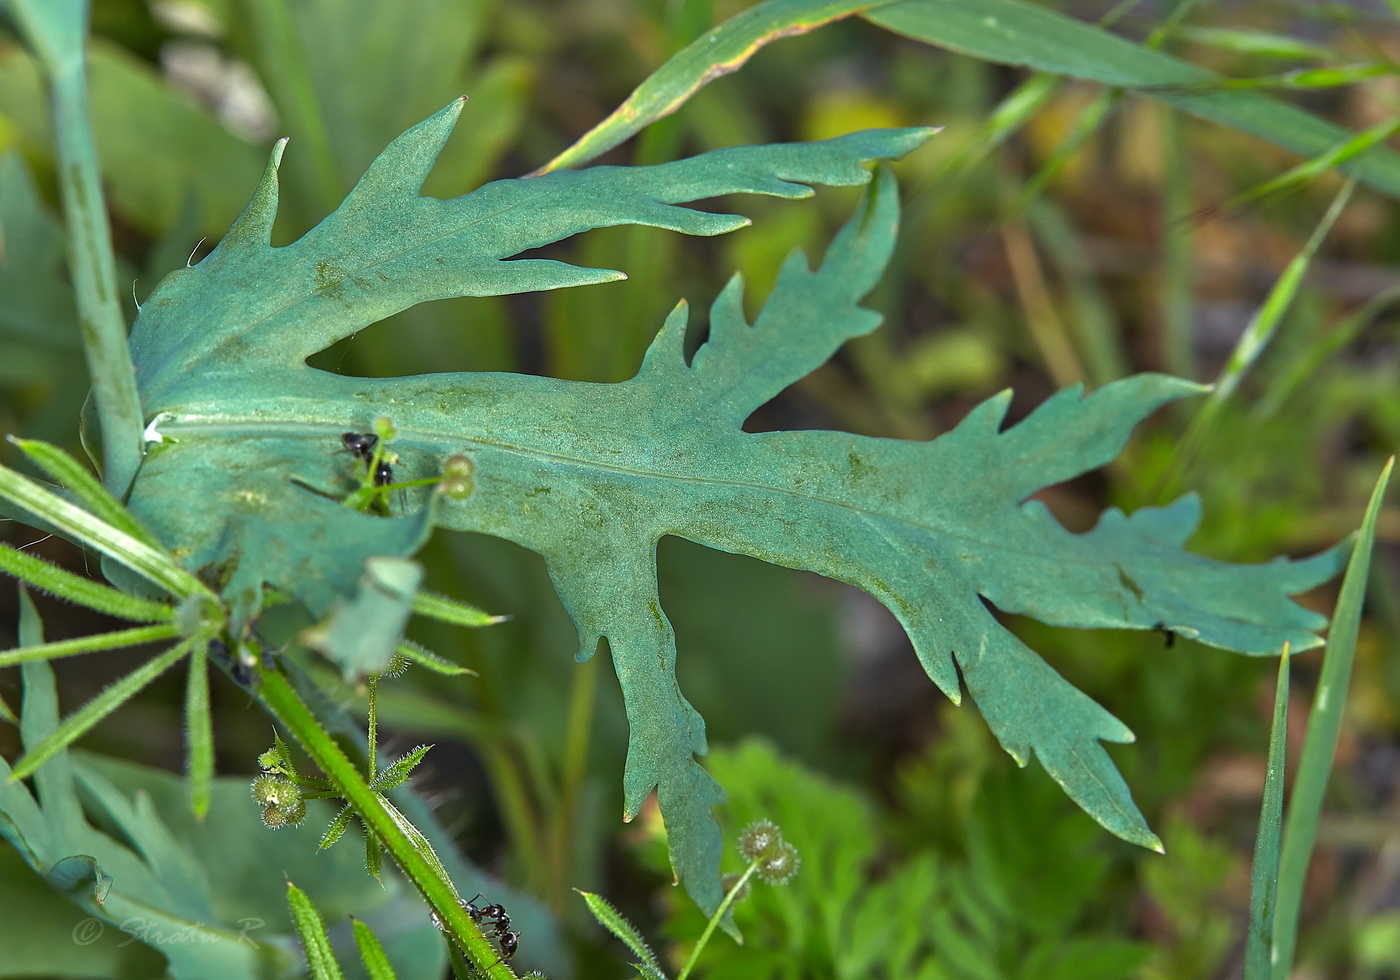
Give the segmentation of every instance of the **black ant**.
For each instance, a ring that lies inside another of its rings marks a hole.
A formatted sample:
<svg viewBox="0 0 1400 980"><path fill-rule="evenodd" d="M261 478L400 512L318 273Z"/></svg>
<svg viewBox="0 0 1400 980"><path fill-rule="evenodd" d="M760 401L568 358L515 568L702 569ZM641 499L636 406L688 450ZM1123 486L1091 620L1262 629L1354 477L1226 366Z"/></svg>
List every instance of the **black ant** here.
<svg viewBox="0 0 1400 980"><path fill-rule="evenodd" d="M504 934L500 935L498 941L502 959L505 960L511 959L518 949L519 937L518 933L511 931L506 931Z"/></svg>
<svg viewBox="0 0 1400 980"><path fill-rule="evenodd" d="M475 925L481 927L483 920L491 920L490 924L500 949L502 959L509 959L518 951L519 934L510 929L510 918L503 906L497 903L488 904L480 908L474 904L476 899L483 897L479 892L472 900L463 904L463 909Z"/></svg>
<svg viewBox="0 0 1400 980"><path fill-rule="evenodd" d="M373 485L377 487L387 486L393 482L393 471L391 465L381 457L379 461L375 463L375 448L379 441L379 437L372 433L347 432L341 435L342 445L346 451L358 457L368 466L374 466Z"/></svg>
<svg viewBox="0 0 1400 980"><path fill-rule="evenodd" d="M1166 647L1171 648L1174 644L1177 634L1166 626L1163 621L1159 621L1151 628L1164 634Z"/></svg>

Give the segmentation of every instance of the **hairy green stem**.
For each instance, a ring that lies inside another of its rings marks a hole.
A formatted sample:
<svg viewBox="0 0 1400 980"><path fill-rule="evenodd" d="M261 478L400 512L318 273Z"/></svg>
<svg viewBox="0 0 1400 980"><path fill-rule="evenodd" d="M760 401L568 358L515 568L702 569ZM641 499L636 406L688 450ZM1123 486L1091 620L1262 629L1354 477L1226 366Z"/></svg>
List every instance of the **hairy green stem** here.
<svg viewBox="0 0 1400 980"><path fill-rule="evenodd" d="M678 975L677 980L686 980L697 962L700 955L712 936L719 923L724 917L735 900L745 887L761 862L761 858L755 858L750 863L738 881L731 887L718 907L709 920L706 927L682 970Z"/></svg>
<svg viewBox="0 0 1400 980"><path fill-rule="evenodd" d="M505 964L461 906L455 887L436 867L436 858L423 854L387 810L379 795L375 793L282 674L268 671L262 675L259 693L270 712L297 740L363 822L368 832L376 836L432 909L446 936L462 950L479 972L494 980L513 980L517 975Z"/></svg>

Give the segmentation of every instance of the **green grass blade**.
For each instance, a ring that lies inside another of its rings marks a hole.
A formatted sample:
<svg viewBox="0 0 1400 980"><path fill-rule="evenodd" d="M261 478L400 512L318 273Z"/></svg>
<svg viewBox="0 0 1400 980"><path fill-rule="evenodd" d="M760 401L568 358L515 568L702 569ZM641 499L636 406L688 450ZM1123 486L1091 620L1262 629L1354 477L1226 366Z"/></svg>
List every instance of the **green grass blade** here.
<svg viewBox="0 0 1400 980"><path fill-rule="evenodd" d="M1272 416L1301 388L1313 377L1325 362L1348 346L1388 307L1400 300L1400 284L1374 295L1362 306L1313 339L1306 349L1291 360L1281 377L1272 383L1256 408L1256 418L1266 419Z"/></svg>
<svg viewBox="0 0 1400 980"><path fill-rule="evenodd" d="M397 980L397 976L382 946L373 932L364 922L352 918L354 936L370 980Z"/></svg>
<svg viewBox="0 0 1400 980"><path fill-rule="evenodd" d="M447 623L467 627L481 627L495 624L505 621L507 617L489 614L470 605L440 594L419 590L414 595L412 603L412 613Z"/></svg>
<svg viewBox="0 0 1400 980"><path fill-rule="evenodd" d="M1180 29L1177 36L1184 40L1209 46L1236 53L1294 60L1328 60L1340 57L1339 51L1327 46L1288 36L1263 32L1199 26L1185 26Z"/></svg>
<svg viewBox="0 0 1400 980"><path fill-rule="evenodd" d="M396 648L398 653L406 659L427 669L440 674L452 676L467 674L476 675L475 671L456 664L429 651L417 643L410 641L405 641Z"/></svg>
<svg viewBox="0 0 1400 980"><path fill-rule="evenodd" d="M775 39L801 34L875 5L882 0L766 0L723 22L674 55L639 85L615 111L572 145L536 172L540 174L561 168L576 167L618 145L654 121L672 113L709 81L740 68L757 50Z"/></svg>
<svg viewBox="0 0 1400 980"><path fill-rule="evenodd" d="M1347 568L1329 633L1321 673L1310 716L1287 813L1280 865L1272 980L1286 980L1290 972L1295 948L1305 876L1316 839L1319 818L1337 744L1350 676L1379 514L1394 462L1393 456L1379 477Z"/></svg>
<svg viewBox="0 0 1400 980"><path fill-rule="evenodd" d="M15 780L27 777L51 757L65 748L187 654L197 640L201 645L207 641L207 637L197 637L182 642L111 685L81 708L63 721L54 732L32 747L16 762L9 778Z"/></svg>
<svg viewBox="0 0 1400 980"><path fill-rule="evenodd" d="M1299 165L1230 199L1219 209L1229 211L1270 195L1300 188L1315 181L1329 171L1370 150L1400 131L1400 116L1382 122L1347 139Z"/></svg>
<svg viewBox="0 0 1400 980"><path fill-rule="evenodd" d="M649 946L632 924L605 899L596 894L576 889L583 898L589 910L597 921L619 939L623 941L644 966L660 973L660 966Z"/></svg>
<svg viewBox="0 0 1400 980"><path fill-rule="evenodd" d="M1279 663L1266 776L1252 871L1250 914L1246 947L1245 980L1269 980L1278 879L1280 832L1282 818L1287 730L1290 658L1286 648Z"/></svg>
<svg viewBox="0 0 1400 980"><path fill-rule="evenodd" d="M1222 81L1216 74L1026 0L904 0L863 11L863 18L907 37L989 61L1131 89L1139 89L1190 114L1248 132L1301 155L1313 158L1351 140L1355 135L1304 111L1256 91L1215 91L1204 94L1179 88L1184 85ZM1340 162L1343 170L1391 196L1400 196L1400 156L1379 146L1363 158Z"/></svg>
<svg viewBox="0 0 1400 980"><path fill-rule="evenodd" d="M308 896L289 880L287 897L294 923L302 941L312 980L343 980L343 975L336 961L323 921Z"/></svg>
<svg viewBox="0 0 1400 980"><path fill-rule="evenodd" d="M1068 295L1070 310L1070 323L1090 384L1096 388L1129 374L1128 360L1121 340L1125 336L1083 239L1060 203L1042 198L1032 205L1027 215L1030 226L1044 253L1055 265Z"/></svg>
<svg viewBox="0 0 1400 980"><path fill-rule="evenodd" d="M1184 121L1180 113L1170 106L1160 106L1163 180L1162 269L1161 273L1163 345L1168 373L1185 378L1198 377L1193 337L1195 321L1195 262L1192 222L1183 219L1192 212L1192 184Z"/></svg>
<svg viewBox="0 0 1400 980"><path fill-rule="evenodd" d="M36 557L5 545L0 545L0 568L9 574L49 593L118 618L139 622L148 621L164 622L172 619L174 614L172 607L162 603L127 595L106 585L77 575Z"/></svg>
<svg viewBox="0 0 1400 980"><path fill-rule="evenodd" d="M176 596L200 594L216 602L218 598L193 575L178 565L173 558L46 489L38 483L6 467L0 467L0 495L51 525L64 534L109 556Z"/></svg>
<svg viewBox="0 0 1400 980"><path fill-rule="evenodd" d="M9 440L34 462L70 491L93 513L101 519L149 545L159 548L160 544L101 483L81 462L57 446L37 440L27 440L11 436Z"/></svg>
<svg viewBox="0 0 1400 980"><path fill-rule="evenodd" d="M1389 64L1368 62L1359 64L1296 70L1280 74L1245 78L1233 78L1168 87L1174 90L1208 92L1223 90L1262 89L1287 90L1318 89L1346 86L1372 78L1396 74L1395 68ZM1153 91L1150 86L1143 91Z"/></svg>
<svg viewBox="0 0 1400 980"><path fill-rule="evenodd" d="M1356 182L1352 179L1344 185L1304 247L1290 262L1241 336L1206 401L1183 437L1178 454L1180 472L1190 465L1218 421L1225 404L1233 395L1245 375L1258 359L1274 336L1295 298L1315 254L1348 202Z"/></svg>
<svg viewBox="0 0 1400 980"><path fill-rule="evenodd" d="M175 626L170 624L158 624L24 647L17 648L0 653L0 667L14 666L21 663L89 653L153 642L176 637L178 632Z"/></svg>
<svg viewBox="0 0 1400 980"><path fill-rule="evenodd" d="M1234 393L1244 375L1254 364L1276 332L1285 314L1291 305L1318 249L1349 201L1356 181L1347 181L1300 253L1293 258L1238 341L1202 412L1203 417L1214 411Z"/></svg>
<svg viewBox="0 0 1400 980"><path fill-rule="evenodd" d="M210 804L213 773L213 734L209 694L206 644L196 644L193 649L188 668L185 713L187 732L187 775L192 810L197 818L202 820L206 814Z"/></svg>
<svg viewBox="0 0 1400 980"><path fill-rule="evenodd" d="M1121 99L1122 90L1109 88L1102 90L1080 111L1063 138L1040 167L1025 183L1002 220L1018 218L1064 169L1089 139L1099 131Z"/></svg>

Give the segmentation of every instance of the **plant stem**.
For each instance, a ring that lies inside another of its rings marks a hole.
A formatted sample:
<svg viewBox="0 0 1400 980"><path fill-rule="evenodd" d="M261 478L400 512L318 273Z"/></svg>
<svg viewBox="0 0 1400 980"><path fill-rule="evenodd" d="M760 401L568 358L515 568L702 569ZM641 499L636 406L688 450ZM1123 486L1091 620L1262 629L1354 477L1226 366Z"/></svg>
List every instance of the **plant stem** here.
<svg viewBox="0 0 1400 980"><path fill-rule="evenodd" d="M59 180L66 225L70 270L75 288L82 338L102 432L102 463L106 485L117 496L123 496L139 464L142 447L141 411L134 371L126 342L126 328L117 295L115 265L95 145L89 120L84 54L85 4L69 2L58 8L41 8L38 3L12 0L9 5L49 82Z"/></svg>
<svg viewBox="0 0 1400 980"><path fill-rule="evenodd" d="M572 862L571 846L575 836L571 831L578 812L579 800L587 767L588 750L597 689L598 661L597 657L575 668L569 708L559 802L553 819L550 870L552 876L550 898L560 905L567 888L567 878Z"/></svg>
<svg viewBox="0 0 1400 980"><path fill-rule="evenodd" d="M441 871L435 856L422 853L388 812L383 803L280 672L263 672L258 693L271 713L290 732L362 820L367 830L377 837L435 913L447 938L462 950L479 972L494 980L515 980L516 976L465 913L454 886Z"/></svg>
<svg viewBox="0 0 1400 980"><path fill-rule="evenodd" d="M741 877L727 893L707 924L705 929L676 980L686 980L722 918L725 916L736 897L746 885L759 866L761 859L755 859L748 866Z"/></svg>

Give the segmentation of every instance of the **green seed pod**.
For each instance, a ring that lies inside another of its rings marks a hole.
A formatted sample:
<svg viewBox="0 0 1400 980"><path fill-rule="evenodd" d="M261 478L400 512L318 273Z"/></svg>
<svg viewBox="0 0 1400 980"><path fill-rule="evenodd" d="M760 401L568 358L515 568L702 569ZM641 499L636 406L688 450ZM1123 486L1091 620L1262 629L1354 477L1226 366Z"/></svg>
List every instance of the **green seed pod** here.
<svg viewBox="0 0 1400 980"><path fill-rule="evenodd" d="M279 829L284 826L293 826L301 822L305 815L306 808L303 800L298 796L289 806L280 806L274 803L266 806L262 813L262 820L269 829Z"/></svg>
<svg viewBox="0 0 1400 980"><path fill-rule="evenodd" d="M464 454L455 454L444 461L441 480L438 486L439 491L450 499L463 500L470 496L474 489L474 463L470 457Z"/></svg>
<svg viewBox="0 0 1400 980"><path fill-rule="evenodd" d="M761 820L749 825L741 832L738 843L740 852L747 861L756 860L782 841L781 833L775 824L767 820Z"/></svg>
<svg viewBox="0 0 1400 980"><path fill-rule="evenodd" d="M254 779L251 784L251 789L254 799L263 804L276 802L280 795L280 788L283 780L274 775L266 774Z"/></svg>
<svg viewBox="0 0 1400 980"><path fill-rule="evenodd" d="M785 884L795 876L800 868L800 855L793 845L785 841L779 841L762 859L758 867L758 874L769 884Z"/></svg>

